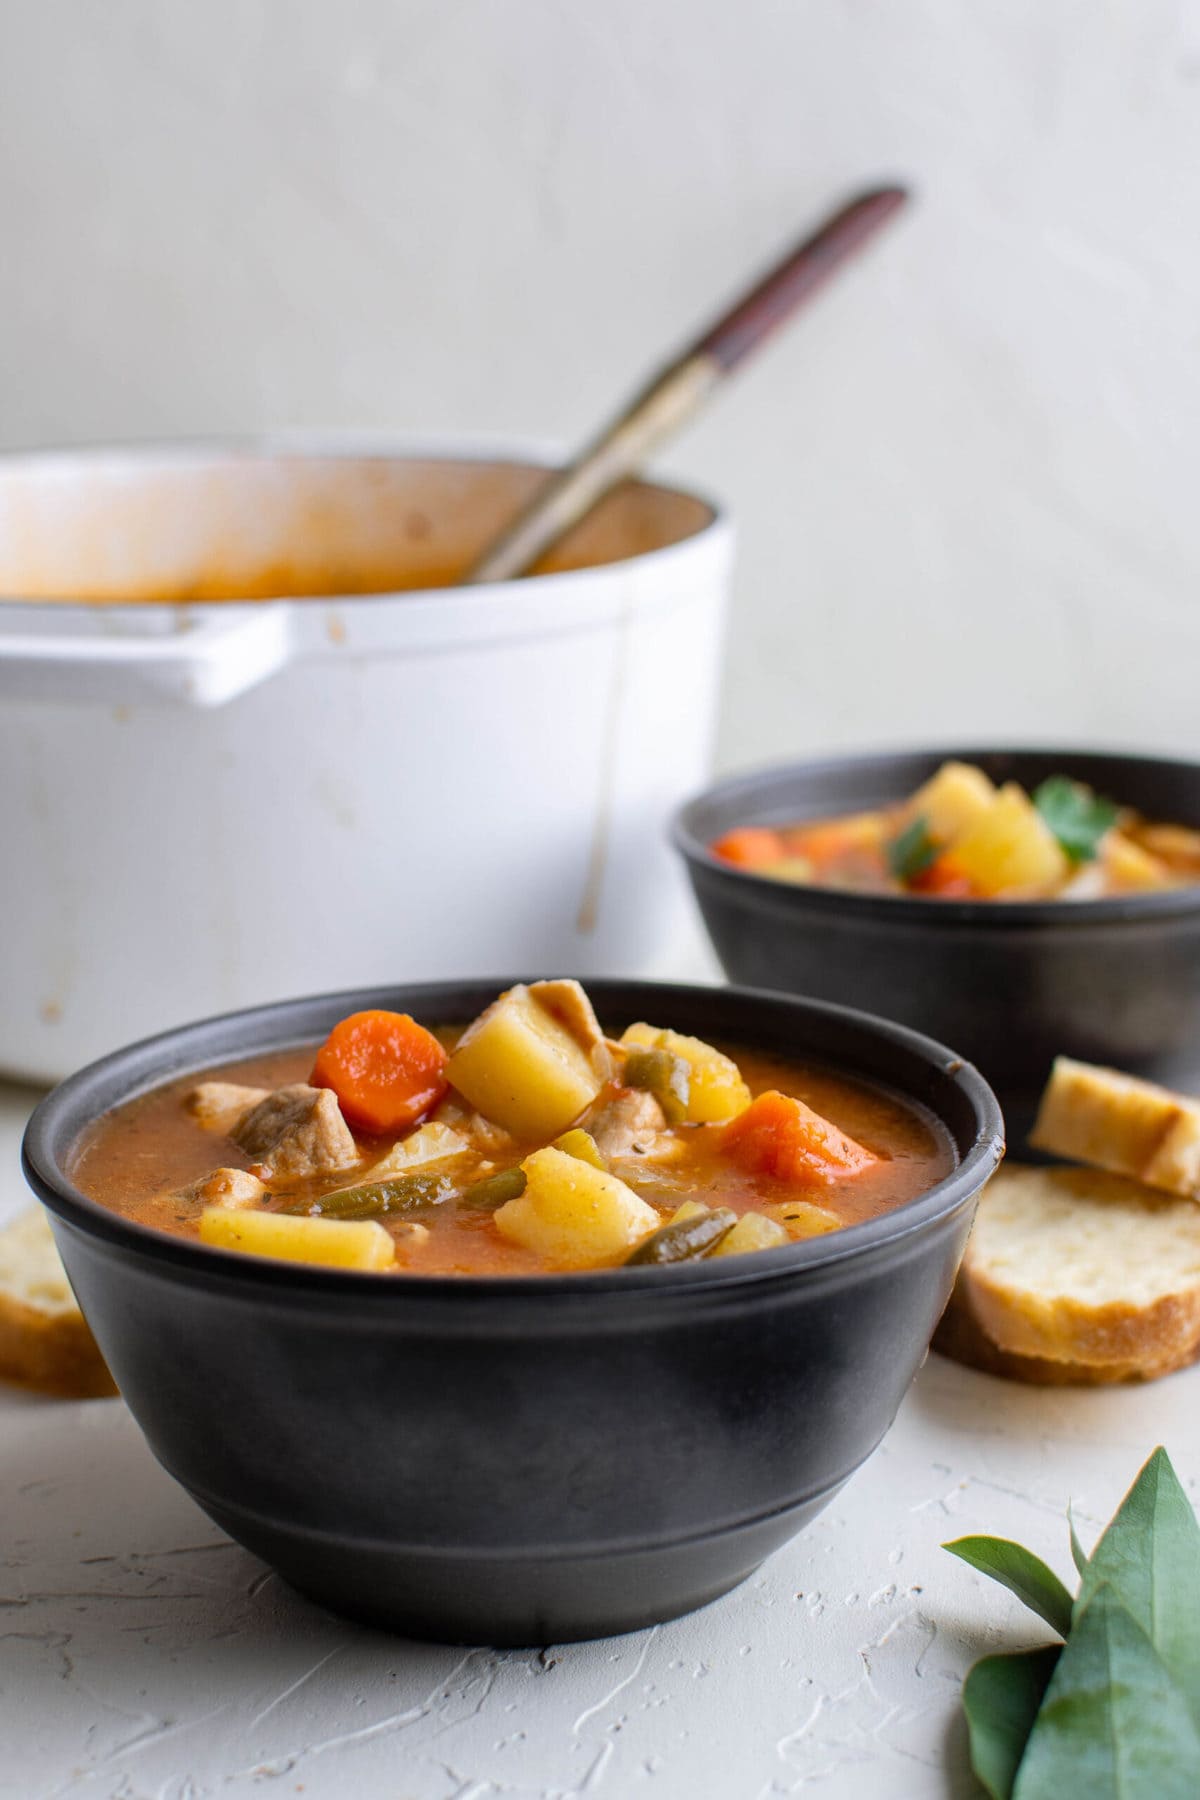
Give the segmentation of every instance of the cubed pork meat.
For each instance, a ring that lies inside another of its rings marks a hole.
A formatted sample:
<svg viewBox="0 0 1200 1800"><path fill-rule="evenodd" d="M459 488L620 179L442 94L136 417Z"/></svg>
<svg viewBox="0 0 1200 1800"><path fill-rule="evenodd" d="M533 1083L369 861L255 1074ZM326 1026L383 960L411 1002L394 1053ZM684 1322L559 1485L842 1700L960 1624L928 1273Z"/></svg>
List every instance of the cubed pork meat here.
<svg viewBox="0 0 1200 1800"><path fill-rule="evenodd" d="M636 1155L653 1156L664 1144L672 1141L665 1133L667 1123L662 1107L652 1094L639 1089L620 1089L613 1097L603 1100L593 1111L585 1125L605 1160L618 1160Z"/></svg>
<svg viewBox="0 0 1200 1800"><path fill-rule="evenodd" d="M269 1089L221 1081L204 1081L187 1095L186 1104L199 1123L208 1130L225 1135L231 1135L239 1123L251 1109L268 1097Z"/></svg>
<svg viewBox="0 0 1200 1800"><path fill-rule="evenodd" d="M270 1093L242 1119L232 1134L234 1141L249 1155L257 1159L274 1177L306 1177L346 1169L359 1162L359 1153L332 1090L297 1083Z"/></svg>
<svg viewBox="0 0 1200 1800"><path fill-rule="evenodd" d="M467 1106L454 1096L441 1101L430 1116L430 1120L450 1127L464 1135L475 1149L486 1157L497 1158L509 1152L516 1146L516 1140L510 1133Z"/></svg>
<svg viewBox="0 0 1200 1800"><path fill-rule="evenodd" d="M264 1183L256 1176L248 1171L222 1166L184 1190L182 1197L209 1206L217 1206L230 1210L240 1210L260 1204L266 1193Z"/></svg>
<svg viewBox="0 0 1200 1800"><path fill-rule="evenodd" d="M604 1036L587 993L578 980L565 978L536 981L529 986L529 992L544 1009L564 1027L586 1053L595 1075L602 1081L608 1080L614 1071L614 1059L609 1041Z"/></svg>

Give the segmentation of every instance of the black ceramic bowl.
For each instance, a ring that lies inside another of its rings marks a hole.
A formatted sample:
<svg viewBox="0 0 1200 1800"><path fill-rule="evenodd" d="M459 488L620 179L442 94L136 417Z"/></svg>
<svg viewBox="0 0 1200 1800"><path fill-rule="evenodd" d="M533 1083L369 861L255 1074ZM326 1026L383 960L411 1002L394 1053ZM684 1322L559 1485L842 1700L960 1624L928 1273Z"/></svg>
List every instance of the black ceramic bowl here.
<svg viewBox="0 0 1200 1800"><path fill-rule="evenodd" d="M963 902L853 893L777 882L722 862L706 846L736 824L772 824L868 809L908 797L948 756L981 765L995 782L1015 780L1030 790L1050 774L1064 772L1153 818L1200 827L1200 764L1119 754L1080 753L1064 749L1006 751L957 749L860 755L767 770L723 782L684 805L672 828L717 953L730 979L870 1009L958 1047L980 1067L1002 1102L1011 1146L1024 1141L1054 1055L1065 1053L1186 1088L1200 1087L1200 886L1094 901Z"/></svg>
<svg viewBox="0 0 1200 1800"><path fill-rule="evenodd" d="M69 1277L124 1396L160 1461L221 1527L327 1607L411 1634L494 1644L559 1641L639 1628L702 1604L734 1586L826 1504L885 1433L925 1351L952 1284L978 1193L1002 1153L996 1101L976 1071L941 1046L874 1018L776 995L643 983L589 982L601 1018L618 1027L639 1016L825 1063L916 1100L949 1128L961 1160L953 1175L889 1215L809 1242L696 1266L515 1278L393 1278L309 1268L219 1252L130 1223L86 1198L65 1173L78 1134L101 1113L181 1072L322 1037L345 1013L377 1004L448 1022L473 1017L507 982L470 982L340 994L270 1006L185 1027L111 1055L66 1081L37 1107L24 1140L25 1173L48 1208Z"/></svg>

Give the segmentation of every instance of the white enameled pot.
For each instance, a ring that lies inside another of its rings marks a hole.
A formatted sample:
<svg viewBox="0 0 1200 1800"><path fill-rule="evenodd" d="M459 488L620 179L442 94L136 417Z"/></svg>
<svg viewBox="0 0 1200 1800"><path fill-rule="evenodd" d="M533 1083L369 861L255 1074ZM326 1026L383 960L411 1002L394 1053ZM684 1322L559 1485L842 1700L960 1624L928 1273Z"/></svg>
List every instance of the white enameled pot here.
<svg viewBox="0 0 1200 1800"><path fill-rule="evenodd" d="M291 444L61 452L0 458L0 1070L51 1079L117 1044L189 1018L313 989L488 974L498 969L634 973L662 967L689 924L689 904L665 843L664 820L704 780L714 713L732 544L730 524L705 500L645 482L620 490L576 533L551 572L523 582L478 588L428 585L463 567L542 478L537 463L489 454L350 449ZM237 599L264 590L303 597Z"/></svg>

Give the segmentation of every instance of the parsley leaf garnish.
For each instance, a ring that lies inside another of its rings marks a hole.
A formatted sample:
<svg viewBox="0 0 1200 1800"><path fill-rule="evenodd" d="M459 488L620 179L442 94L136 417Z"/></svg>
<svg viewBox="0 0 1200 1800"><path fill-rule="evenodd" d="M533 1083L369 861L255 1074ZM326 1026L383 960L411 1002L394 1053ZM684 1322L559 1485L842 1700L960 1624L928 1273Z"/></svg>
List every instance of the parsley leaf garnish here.
<svg viewBox="0 0 1200 1800"><path fill-rule="evenodd" d="M902 881L910 881L928 868L939 854L939 846L929 835L927 822L924 816L918 816L908 827L889 843L887 851L889 868L893 876Z"/></svg>
<svg viewBox="0 0 1200 1800"><path fill-rule="evenodd" d="M1115 804L1098 796L1088 787L1064 775L1055 775L1042 782L1033 795L1033 804L1068 856L1075 862L1088 862L1096 857L1101 839L1116 821L1118 809Z"/></svg>

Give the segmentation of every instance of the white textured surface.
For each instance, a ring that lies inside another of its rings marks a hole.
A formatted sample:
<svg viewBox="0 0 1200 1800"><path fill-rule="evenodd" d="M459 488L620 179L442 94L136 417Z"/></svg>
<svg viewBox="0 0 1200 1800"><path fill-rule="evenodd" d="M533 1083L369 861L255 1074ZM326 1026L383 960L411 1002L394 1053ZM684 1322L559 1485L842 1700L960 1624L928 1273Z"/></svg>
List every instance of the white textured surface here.
<svg viewBox="0 0 1200 1800"><path fill-rule="evenodd" d="M897 173L920 187L920 208L724 398L671 458L676 470L729 496L744 521L741 610L732 641L722 758L738 765L807 748L953 735L1093 738L1200 751L1193 679L1197 653L1200 247L1200 12L1193 0L981 4L643 0L213 0L191 7L154 0L61 0L0 15L0 377L5 445L299 424L576 438L723 294L857 179ZM573 1795L752 1800L808 1790L835 1800L965 1795L957 1683L975 1654L1037 1638L1019 1604L939 1551L939 1540L977 1527L1023 1537L1066 1573L1066 1500L1089 1535L1159 1439L1195 1484L1197 1372L1133 1392L1055 1394L1006 1386L931 1360L884 1447L821 1520L737 1594L687 1621L615 1642L499 1655L414 1646L342 1626L299 1601L217 1533L149 1459L119 1401L73 1407L0 1399L0 1792L6 1799L191 1800L302 1793L306 1800L566 1800ZM0 1143L0 1209L18 1202L10 1129Z"/></svg>
<svg viewBox="0 0 1200 1800"><path fill-rule="evenodd" d="M685 1620L619 1639L512 1653L419 1645L341 1623L291 1594L254 1558L229 1542L153 1462L121 1402L43 1403L0 1390L0 1713L4 1726L2 1800L223 1800L298 1793L312 1800L568 1800L591 1795L621 1800L768 1800L810 1791L833 1800L930 1800L971 1795L958 1710L959 1681L976 1655L1046 1638L1019 1604L937 1548L942 1540L980 1529L1021 1538L1069 1577L1067 1502L1088 1544L1148 1451L1165 1440L1194 1494L1200 1472L1195 1426L1200 1370L1137 1391L1042 1391L991 1381L933 1357L925 1367L884 1445L825 1514L736 1593ZM12 1152L29 1096L0 1089L0 1212L20 1204Z"/></svg>
<svg viewBox="0 0 1200 1800"><path fill-rule="evenodd" d="M978 0L977 4L738 0L208 0L194 7L155 0L59 0L0 10L0 239L0 442L9 444L299 424L580 438L654 362L845 189L883 174L911 179L920 203L795 331L765 353L671 456L677 470L729 496L745 523L739 621L733 633L721 757L740 764L811 748L957 734L1116 740L1200 751L1200 719L1185 671L1198 661L1200 242L1200 7L1195 0Z"/></svg>

